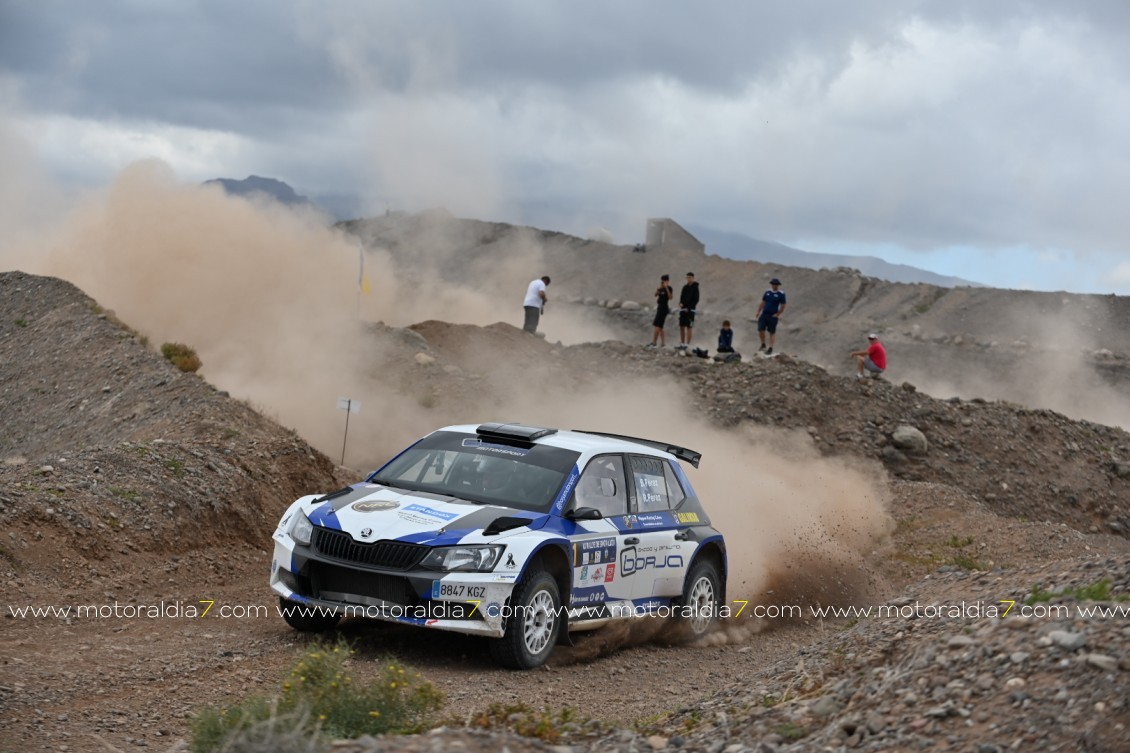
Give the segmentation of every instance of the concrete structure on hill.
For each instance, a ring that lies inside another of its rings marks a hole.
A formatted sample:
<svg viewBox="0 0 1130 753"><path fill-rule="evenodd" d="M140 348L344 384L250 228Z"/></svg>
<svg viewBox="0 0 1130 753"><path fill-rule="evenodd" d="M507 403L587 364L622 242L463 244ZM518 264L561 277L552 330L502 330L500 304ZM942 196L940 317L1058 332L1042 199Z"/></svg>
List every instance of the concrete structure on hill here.
<svg viewBox="0 0 1130 753"><path fill-rule="evenodd" d="M670 218L648 218L646 232L646 247L647 251L658 250L687 250L701 253L705 251L705 245L693 235Z"/></svg>

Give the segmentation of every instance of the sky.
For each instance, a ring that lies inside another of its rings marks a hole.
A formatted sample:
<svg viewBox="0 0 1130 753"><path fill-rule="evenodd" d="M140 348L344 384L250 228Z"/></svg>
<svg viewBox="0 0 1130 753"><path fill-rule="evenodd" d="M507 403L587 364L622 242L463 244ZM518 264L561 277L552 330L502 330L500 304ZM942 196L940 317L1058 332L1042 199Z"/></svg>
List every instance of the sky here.
<svg viewBox="0 0 1130 753"><path fill-rule="evenodd" d="M531 225L581 235L608 234L620 244L642 241L647 217L666 217L817 252L872 255L999 287L1130 295L1130 228L1124 207L1130 183L1130 4L1117 0L1063 2L866 0L846 1L608 0L398 0L0 0L0 225L51 219L51 212L82 195L102 190L134 162L159 159L185 184L255 174L284 180L301 194L330 203L348 202L358 216L443 207L458 216Z"/></svg>

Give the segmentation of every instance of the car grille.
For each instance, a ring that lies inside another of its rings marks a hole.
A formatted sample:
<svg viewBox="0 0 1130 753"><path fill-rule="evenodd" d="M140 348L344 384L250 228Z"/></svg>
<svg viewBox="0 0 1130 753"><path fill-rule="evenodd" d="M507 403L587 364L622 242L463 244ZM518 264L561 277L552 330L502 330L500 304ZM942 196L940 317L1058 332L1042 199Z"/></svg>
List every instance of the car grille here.
<svg viewBox="0 0 1130 753"><path fill-rule="evenodd" d="M310 562L310 580L315 598L322 598L323 592L366 597L398 605L413 606L424 603L413 589L406 577L354 570L350 568L319 562Z"/></svg>
<svg viewBox="0 0 1130 753"><path fill-rule="evenodd" d="M383 568L399 570L406 570L418 564L429 550L427 546L393 541L380 541L372 543L357 542L347 533L315 526L312 542L314 551L324 556L342 561Z"/></svg>

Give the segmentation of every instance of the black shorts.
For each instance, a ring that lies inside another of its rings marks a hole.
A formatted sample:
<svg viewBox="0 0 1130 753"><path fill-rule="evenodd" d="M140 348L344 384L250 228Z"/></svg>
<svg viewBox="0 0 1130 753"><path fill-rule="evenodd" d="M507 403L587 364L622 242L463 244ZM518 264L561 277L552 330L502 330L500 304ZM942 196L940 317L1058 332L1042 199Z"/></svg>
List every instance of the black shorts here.
<svg viewBox="0 0 1130 753"><path fill-rule="evenodd" d="M763 315L758 319L757 331L760 332L768 330L771 334L775 334L779 319L774 315Z"/></svg>
<svg viewBox="0 0 1130 753"><path fill-rule="evenodd" d="M653 321L653 326L659 328L663 328L665 325L665 321L669 313L669 310L658 310Z"/></svg>
<svg viewBox="0 0 1130 753"><path fill-rule="evenodd" d="M679 313L679 326L682 327L693 328L695 315L694 311L682 309Z"/></svg>

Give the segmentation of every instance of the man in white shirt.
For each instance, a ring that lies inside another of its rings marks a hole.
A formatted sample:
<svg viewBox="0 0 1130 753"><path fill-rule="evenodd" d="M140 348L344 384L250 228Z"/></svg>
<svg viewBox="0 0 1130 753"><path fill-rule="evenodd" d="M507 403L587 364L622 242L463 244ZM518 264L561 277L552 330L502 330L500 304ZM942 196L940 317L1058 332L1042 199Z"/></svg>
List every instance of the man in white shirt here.
<svg viewBox="0 0 1130 753"><path fill-rule="evenodd" d="M539 279L535 279L529 283L524 302L525 319L523 329L531 333L536 333L537 328L541 314L547 301L546 290L551 281L549 276L544 276Z"/></svg>

